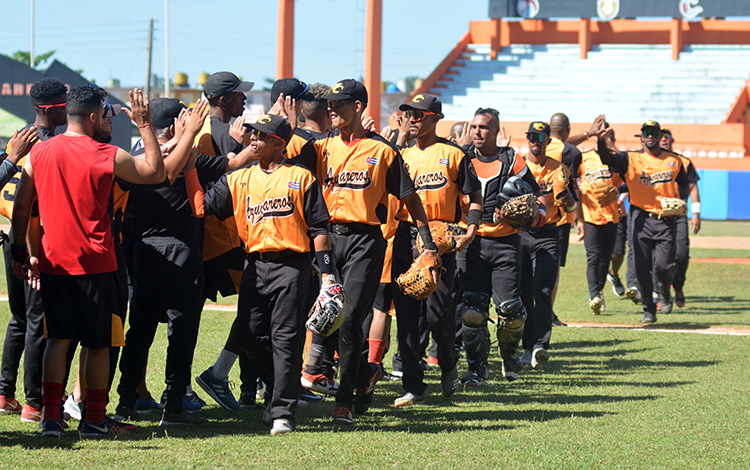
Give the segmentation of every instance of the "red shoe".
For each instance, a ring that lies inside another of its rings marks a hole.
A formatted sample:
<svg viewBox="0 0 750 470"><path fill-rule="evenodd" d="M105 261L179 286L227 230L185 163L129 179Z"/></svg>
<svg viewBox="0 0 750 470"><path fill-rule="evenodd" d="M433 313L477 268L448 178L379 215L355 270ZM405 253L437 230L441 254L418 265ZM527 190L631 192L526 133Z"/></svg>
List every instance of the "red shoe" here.
<svg viewBox="0 0 750 470"><path fill-rule="evenodd" d="M660 312L661 310L662 312L661 302L657 302L656 306L656 310Z"/></svg>
<svg viewBox="0 0 750 470"><path fill-rule="evenodd" d="M23 408L21 404L13 397L7 397L3 395L0 395L0 415L21 413Z"/></svg>
<svg viewBox="0 0 750 470"><path fill-rule="evenodd" d="M427 364L431 366L436 365L438 365L438 360L437 358L432 356L428 356L427 359Z"/></svg>
<svg viewBox="0 0 750 470"><path fill-rule="evenodd" d="M685 306L686 300L683 292L681 291L677 291L675 297L675 302L677 306L681 308Z"/></svg>
<svg viewBox="0 0 750 470"><path fill-rule="evenodd" d="M33 407L28 404L25 404L20 418L22 422L31 423L38 423L41 421L42 409L41 407Z"/></svg>

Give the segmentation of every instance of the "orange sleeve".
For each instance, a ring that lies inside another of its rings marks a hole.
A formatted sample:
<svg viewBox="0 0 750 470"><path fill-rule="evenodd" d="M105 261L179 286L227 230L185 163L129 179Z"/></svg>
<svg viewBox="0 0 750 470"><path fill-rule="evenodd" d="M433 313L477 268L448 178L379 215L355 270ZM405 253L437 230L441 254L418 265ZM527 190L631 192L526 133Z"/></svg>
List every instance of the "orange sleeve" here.
<svg viewBox="0 0 750 470"><path fill-rule="evenodd" d="M187 195L194 215L199 218L203 218L205 214L204 209L204 202L205 194L198 179L197 170L194 168L185 172L186 185Z"/></svg>

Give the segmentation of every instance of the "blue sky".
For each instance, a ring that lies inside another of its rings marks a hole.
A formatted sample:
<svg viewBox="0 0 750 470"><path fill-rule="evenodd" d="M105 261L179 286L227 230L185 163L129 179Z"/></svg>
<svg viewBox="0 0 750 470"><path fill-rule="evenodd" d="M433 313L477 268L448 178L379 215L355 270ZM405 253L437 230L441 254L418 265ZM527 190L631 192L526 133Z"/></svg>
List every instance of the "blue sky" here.
<svg viewBox="0 0 750 470"><path fill-rule="evenodd" d="M122 86L142 86L145 78L149 18L155 19L154 46L152 72L163 76L165 67L164 45L164 2L157 0L102 1L78 0L35 0L35 55L56 49L55 58L75 69L82 69L84 76L105 85L110 77L120 79ZM169 66L171 78L177 72L188 73L190 85L196 84L199 73L230 70L248 80L258 82L275 75L278 4L276 0L233 1L229 0L169 0ZM488 0L449 1L445 0L383 0L383 80L392 81L411 75L426 77L440 62L468 29L470 21L487 19ZM304 81L333 84L339 79L363 76L365 14L366 0L296 0L295 5L295 75ZM0 29L0 54L10 55L17 50L30 50L31 0L5 0L2 7L3 25Z"/></svg>

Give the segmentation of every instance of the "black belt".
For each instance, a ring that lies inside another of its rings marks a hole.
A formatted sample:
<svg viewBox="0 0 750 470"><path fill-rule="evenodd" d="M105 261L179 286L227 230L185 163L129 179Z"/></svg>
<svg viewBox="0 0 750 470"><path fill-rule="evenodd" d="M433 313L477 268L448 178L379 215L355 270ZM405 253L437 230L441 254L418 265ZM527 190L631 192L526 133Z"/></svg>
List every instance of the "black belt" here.
<svg viewBox="0 0 750 470"><path fill-rule="evenodd" d="M361 223L348 223L346 224L331 224L331 232L336 234L345 236L356 233L367 233L373 230L375 226L367 224Z"/></svg>
<svg viewBox="0 0 750 470"><path fill-rule="evenodd" d="M248 254L249 258L266 262L274 261L279 259L286 258L299 253L290 249L285 249L285 250L273 252L253 252Z"/></svg>

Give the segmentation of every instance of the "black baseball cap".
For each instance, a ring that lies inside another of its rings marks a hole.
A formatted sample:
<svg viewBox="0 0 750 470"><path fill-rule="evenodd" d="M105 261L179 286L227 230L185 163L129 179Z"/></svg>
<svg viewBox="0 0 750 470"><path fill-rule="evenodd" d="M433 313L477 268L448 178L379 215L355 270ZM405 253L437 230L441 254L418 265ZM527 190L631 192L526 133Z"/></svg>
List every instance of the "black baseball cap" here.
<svg viewBox="0 0 750 470"><path fill-rule="evenodd" d="M172 98L158 98L151 101L152 117L151 123L155 126L156 129L162 129L167 128L174 124L182 109L188 108L183 102L178 99Z"/></svg>
<svg viewBox="0 0 750 470"><path fill-rule="evenodd" d="M340 81L333 86L331 92L321 98L327 100L350 100L359 101L366 106L368 102L368 94L364 85L359 81L352 79L346 79Z"/></svg>
<svg viewBox="0 0 750 470"><path fill-rule="evenodd" d="M550 127L547 123L539 121L535 121L529 124L529 129L525 134L539 134L544 135L548 138L550 137L551 133Z"/></svg>
<svg viewBox="0 0 750 470"><path fill-rule="evenodd" d="M655 129L660 132L662 132L662 129L658 121L652 120L648 120L641 126L641 130L642 132L646 130L647 129ZM635 137L641 137L642 134L636 134Z"/></svg>
<svg viewBox="0 0 750 470"><path fill-rule="evenodd" d="M284 94L285 97L291 97L296 100L314 101L315 99L314 95L309 92L309 85L295 78L286 78L277 80L274 83L271 90L271 104L273 105L279 98L280 94Z"/></svg>
<svg viewBox="0 0 750 470"><path fill-rule="evenodd" d="M404 111L411 109L425 111L437 114L441 119L445 117L442 112L442 104L438 97L434 95L425 93L414 96L410 102L399 105L399 110Z"/></svg>
<svg viewBox="0 0 750 470"><path fill-rule="evenodd" d="M217 98L231 92L248 92L253 88L254 82L249 82L243 81L233 73L229 72L217 72L209 76L204 85L204 93L206 97L210 99Z"/></svg>
<svg viewBox="0 0 750 470"><path fill-rule="evenodd" d="M288 143L292 136L292 129L290 123L283 117L276 115L265 115L260 117L256 123L245 123L244 126L268 134L272 134L282 139Z"/></svg>

